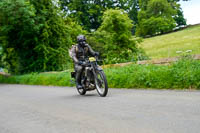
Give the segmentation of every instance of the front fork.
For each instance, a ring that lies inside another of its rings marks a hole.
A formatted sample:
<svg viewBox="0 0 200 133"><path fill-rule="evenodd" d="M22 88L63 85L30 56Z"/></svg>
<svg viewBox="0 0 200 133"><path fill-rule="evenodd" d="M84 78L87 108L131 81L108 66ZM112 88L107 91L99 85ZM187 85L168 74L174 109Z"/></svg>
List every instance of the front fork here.
<svg viewBox="0 0 200 133"><path fill-rule="evenodd" d="M96 71L93 66L93 71L95 83L97 86L99 83L99 81L97 73L99 71L103 71L103 69L98 66L97 65Z"/></svg>

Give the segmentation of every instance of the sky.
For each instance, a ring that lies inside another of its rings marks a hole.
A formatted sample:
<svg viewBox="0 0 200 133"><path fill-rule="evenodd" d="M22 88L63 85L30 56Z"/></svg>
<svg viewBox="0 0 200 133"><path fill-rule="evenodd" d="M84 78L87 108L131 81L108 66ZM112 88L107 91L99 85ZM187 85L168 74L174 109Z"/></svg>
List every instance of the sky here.
<svg viewBox="0 0 200 133"><path fill-rule="evenodd" d="M184 16L186 18L187 22L187 24L196 24L200 23L200 0L191 0L189 1L185 1L187 2L181 1L180 3L183 10Z"/></svg>

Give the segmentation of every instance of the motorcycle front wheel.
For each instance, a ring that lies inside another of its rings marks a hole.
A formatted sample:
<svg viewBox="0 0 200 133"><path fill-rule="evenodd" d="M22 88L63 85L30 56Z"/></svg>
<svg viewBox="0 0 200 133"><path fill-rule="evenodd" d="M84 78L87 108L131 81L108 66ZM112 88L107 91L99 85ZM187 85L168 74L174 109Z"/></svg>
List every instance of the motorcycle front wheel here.
<svg viewBox="0 0 200 133"><path fill-rule="evenodd" d="M85 95L86 94L86 90L83 88L79 89L77 88L78 93L81 95Z"/></svg>
<svg viewBox="0 0 200 133"><path fill-rule="evenodd" d="M98 94L102 97L105 97L107 95L108 91L108 86L106 77L103 71L97 71L96 74L97 77L95 79L95 83Z"/></svg>

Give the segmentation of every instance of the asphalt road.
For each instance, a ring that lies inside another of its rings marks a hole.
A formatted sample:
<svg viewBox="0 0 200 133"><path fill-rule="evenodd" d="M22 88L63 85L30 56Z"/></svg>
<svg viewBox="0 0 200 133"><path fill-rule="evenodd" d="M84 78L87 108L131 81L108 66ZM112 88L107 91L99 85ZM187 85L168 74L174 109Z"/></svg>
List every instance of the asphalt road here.
<svg viewBox="0 0 200 133"><path fill-rule="evenodd" d="M107 97L103 98L98 96L97 91L90 92L85 96L79 96L75 88L63 87L28 86L22 85L4 85L0 84L0 133L200 133L200 91L180 91L158 90L128 90L110 89Z"/></svg>

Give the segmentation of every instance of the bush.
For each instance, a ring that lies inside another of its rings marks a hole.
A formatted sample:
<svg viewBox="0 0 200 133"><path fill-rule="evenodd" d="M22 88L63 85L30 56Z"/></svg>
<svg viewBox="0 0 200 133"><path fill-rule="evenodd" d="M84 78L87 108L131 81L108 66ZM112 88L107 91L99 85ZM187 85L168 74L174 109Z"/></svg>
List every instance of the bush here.
<svg viewBox="0 0 200 133"><path fill-rule="evenodd" d="M189 88L200 89L200 75L199 77L200 71L200 61L193 60L187 59L183 59L177 62L176 62L169 66L146 65L136 65L136 64L128 66L121 68L110 68L105 70L107 77L109 85L109 87L118 88L149 88L170 89L184 89Z"/></svg>
<svg viewBox="0 0 200 133"><path fill-rule="evenodd" d="M3 48L2 55L0 52L0 57L3 59L4 65L12 74L21 74L33 72L54 71L59 71L70 68L72 63L70 58L68 55L68 50L74 42L75 38L78 34L83 33L81 27L65 16L59 8L52 0L13 0L0 0L0 16L1 20L0 25L0 42Z"/></svg>
<svg viewBox="0 0 200 133"><path fill-rule="evenodd" d="M61 72L59 73L39 73L41 74L35 73L29 74L18 76L5 77L1 75L0 76L0 83L18 84L37 85L44 85L61 86L73 86L73 85L72 81L71 83L70 72Z"/></svg>
<svg viewBox="0 0 200 133"><path fill-rule="evenodd" d="M138 57L139 48L137 46L137 40L132 37L132 35L131 30L133 26L132 21L128 16L123 10L115 10L111 9L104 12L103 18L103 22L98 30L88 37L89 43L93 45L96 49L100 51L102 56L105 60L105 63L108 64L119 63L132 61L136 61ZM145 52L141 52L143 50L140 50L141 53L140 54Z"/></svg>
<svg viewBox="0 0 200 133"><path fill-rule="evenodd" d="M186 57L186 58L181 59L180 61L173 64L172 67L171 71L173 75L172 74L173 81L173 85L174 87L187 88L196 88L200 89L200 75L199 77L200 71L200 63L199 61L191 60L191 59Z"/></svg>
<svg viewBox="0 0 200 133"><path fill-rule="evenodd" d="M138 24L136 34L140 36L152 35L161 34L171 31L176 25L175 26L175 21L172 19L160 17L150 17L149 19L145 19L141 20L139 26Z"/></svg>
<svg viewBox="0 0 200 133"><path fill-rule="evenodd" d="M149 36L155 35L158 34L162 34L174 30L172 29L176 27L176 22L173 17L176 13L176 10L174 9L173 8L167 0L152 0L146 1L144 4L144 1L140 0L139 3L141 9L138 13L138 24L136 30L136 35L138 36L142 36L144 37L148 35Z"/></svg>

